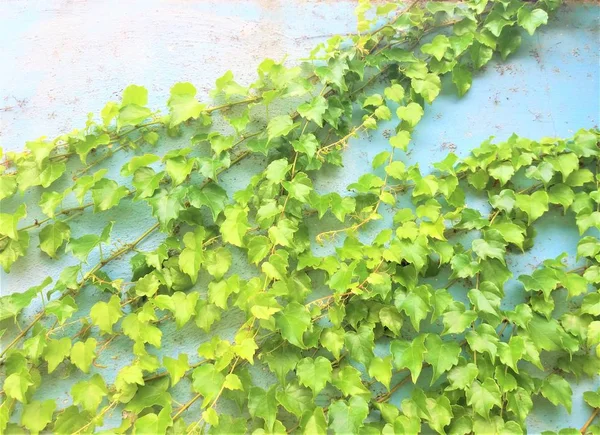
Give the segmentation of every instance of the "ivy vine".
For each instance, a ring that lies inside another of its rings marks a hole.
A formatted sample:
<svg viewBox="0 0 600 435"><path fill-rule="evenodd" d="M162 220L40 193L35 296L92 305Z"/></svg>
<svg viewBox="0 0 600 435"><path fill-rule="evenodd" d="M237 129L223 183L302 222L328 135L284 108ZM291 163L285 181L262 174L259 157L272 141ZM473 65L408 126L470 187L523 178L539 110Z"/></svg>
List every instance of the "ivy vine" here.
<svg viewBox="0 0 600 435"><path fill-rule="evenodd" d="M6 272L34 249L53 259L70 255L77 263L63 269L53 286L50 276L35 287L0 297L0 315L7 338L0 352L1 376L0 433L93 433L340 433L524 433L535 395L572 411L572 390L564 376L595 377L600 369L600 246L599 131L582 129L569 139L547 138L536 141L514 135L498 144L489 139L463 159L450 152L430 173L400 160L411 144L411 134L442 89L442 76L449 75L461 97L495 53L505 58L520 48L522 30L531 35L559 5L558 1L477 0L377 5L361 0L357 9L358 33L317 45L307 62L291 68L267 58L258 66L258 79L247 87L237 83L230 71L216 81L212 104L199 103L192 83L173 85L166 115L148 108L147 89L133 84L124 90L121 102L107 102L98 120L90 114L85 127L51 140L43 138L27 143L25 152L5 154L0 171L0 263ZM576 259L564 255L541 262L531 274L517 276L523 290L511 305L505 298L506 283L513 275L506 255L530 250L536 240L536 221L554 209L562 211L561 222L574 222L580 232ZM374 157L371 169L347 187L351 193L324 192L313 187L323 167L340 166L349 140L395 117L399 120L387 150ZM86 234L86 216L118 210L125 200L147 204L155 222L121 245L110 241L114 222L107 219L100 234ZM72 386L69 406L35 397L51 373L79 370L87 376ZM197 353L160 354L164 327L193 328ZM263 166L235 192L220 181L222 174L251 156ZM129 342L132 353L113 378L98 361L118 340ZM583 398L591 408L589 421L559 433L600 433L600 426L593 424L600 407L600 391L587 391ZM40 192L39 209L46 217L30 220L22 193ZM117 153L131 154L115 180L102 166ZM102 295L89 309L79 309L81 295L94 286ZM239 318L237 332L226 338L218 328L224 317ZM127 260L132 272L125 276L108 275L105 266ZM165 136L185 138L186 146L160 153ZM182 381L192 393L184 404L173 389ZM121 425L106 428L105 416L121 415ZM267 384L257 381L256 366L269 373ZM408 393L400 402L394 394L406 385ZM42 307L31 316L23 315L34 306ZM468 197L486 202L472 207Z"/></svg>

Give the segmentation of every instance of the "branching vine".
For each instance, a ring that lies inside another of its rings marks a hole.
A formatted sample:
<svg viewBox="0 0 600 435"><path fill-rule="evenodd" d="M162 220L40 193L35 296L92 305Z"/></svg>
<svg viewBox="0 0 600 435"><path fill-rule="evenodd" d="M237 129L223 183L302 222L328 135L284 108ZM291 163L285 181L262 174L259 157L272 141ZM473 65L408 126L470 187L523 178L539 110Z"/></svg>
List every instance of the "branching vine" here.
<svg viewBox="0 0 600 435"><path fill-rule="evenodd" d="M229 72L217 80L211 105L198 102L194 85L181 82L172 87L166 115L148 108L147 89L133 84L125 89L121 102L108 102L97 120L91 115L84 128L55 138L28 142L23 153L6 153L0 171L0 263L6 272L37 248L52 259L70 255L78 264L64 268L52 288L49 276L40 285L0 297L0 319L6 323L0 360L3 377L0 432L108 433L414 433L431 430L440 433L525 433L534 395L571 410L572 390L564 376L597 376L599 370L600 314L600 252L599 131L581 129L570 139L546 138L536 141L514 135L504 142L487 141L462 160L452 152L429 173L400 160L411 144L411 134L442 89L441 77L448 74L461 97L495 53L505 58L519 49L523 30L532 35L558 5L556 0L525 2L513 0L391 3L375 6L361 0L357 9L358 33L320 43L301 66L289 67L269 59L258 65L258 80L244 88ZM518 276L521 292L513 305L504 297L513 273L507 261L534 246L538 219L557 215L563 225L576 225L581 236L574 257L546 258L531 274ZM314 188L323 167L342 166L344 152L353 139L397 117L398 122L388 150L374 157L371 169L348 186L348 196ZM121 209L123 200L148 205L154 222L117 246L110 241L114 222L107 218L102 232L78 236L91 212L100 217ZM69 405L36 398L48 376L78 369L86 376L72 386ZM195 329L196 353L158 354L166 326ZM132 352L110 379L100 357L124 340ZM261 168L234 190L225 181L232 167L252 160ZM592 409L580 433L598 433L599 391L588 391L583 398ZM129 153L116 179L108 178L110 163L116 153ZM93 287L101 294L88 311L79 308L81 294ZM19 194L40 191L39 210L29 210ZM227 316L239 319L235 332L225 339L219 326ZM106 266L128 260L132 273L114 277ZM160 150L165 137L188 138L182 148ZM174 388L182 379L191 388L188 397L175 396ZM269 372L268 384L256 381L255 366ZM485 207L470 208L467 198L485 200ZM319 243L329 249L330 255L316 255ZM409 197L412 205L400 208L400 199ZM405 388L404 401L394 393Z"/></svg>

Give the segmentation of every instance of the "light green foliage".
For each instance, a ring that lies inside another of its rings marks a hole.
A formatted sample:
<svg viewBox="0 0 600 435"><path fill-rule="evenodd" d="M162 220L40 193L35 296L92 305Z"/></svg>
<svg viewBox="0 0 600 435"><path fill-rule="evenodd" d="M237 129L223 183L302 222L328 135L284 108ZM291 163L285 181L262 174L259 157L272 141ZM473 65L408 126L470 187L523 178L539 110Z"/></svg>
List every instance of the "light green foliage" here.
<svg viewBox="0 0 600 435"><path fill-rule="evenodd" d="M518 24L524 28L531 36L539 26L547 23L548 19L548 15L546 11L538 8L534 9L530 9L528 6L524 6L519 9L518 14Z"/></svg>
<svg viewBox="0 0 600 435"><path fill-rule="evenodd" d="M171 95L168 104L170 111L171 118L170 122L170 126L175 126L191 118L194 119L198 118L204 106L197 101L195 97L196 93L196 88L190 83L178 83L171 88Z"/></svg>
<svg viewBox="0 0 600 435"><path fill-rule="evenodd" d="M51 399L43 402L39 401L34 401L24 406L21 422L26 428L30 430L32 434L36 434L43 430L52 419L53 413L56 407L56 402Z"/></svg>
<svg viewBox="0 0 600 435"><path fill-rule="evenodd" d="M49 277L39 286L0 297L0 320L6 320L2 353L4 403L0 404L0 432L106 433L307 433L524 433L535 394L570 410L572 390L564 375L591 376L598 374L600 295L594 288L600 281L600 245L594 232L600 225L597 167L599 132L583 129L568 140L545 138L538 141L513 136L502 142L487 141L463 159L452 153L431 168L420 168L405 158L427 109L451 79L461 97L475 84L477 73L497 53L504 58L519 49L522 34L545 24L555 1L528 3L472 0L462 3L371 4L364 0L357 7L360 35L332 38L314 49L307 64L289 67L269 59L259 64L257 80L245 87L235 82L230 70L217 80L212 102L200 103L192 83L173 85L165 113L159 116L148 107L148 90L138 85L127 86L120 103L107 103L97 120L91 115L85 127L51 141L43 138L27 143L27 153L8 153L0 177L0 198L12 200L0 215L0 262L6 271L37 247L34 232L38 235L40 250L53 259L69 260L52 289ZM355 137L380 126L383 120L397 123L388 144L342 196L319 181L322 173L344 165L343 151ZM521 304L508 307L504 287L515 271L513 257L531 248L548 218L560 219L560 225L577 225L582 236L579 245L563 249L578 255L548 259L535 267L524 266L508 287L521 295ZM114 212L125 210L128 200L147 206L137 234L111 240ZM40 400L51 377L69 377L73 369L83 373L69 390L73 405ZM117 179L105 178L112 154L118 149L130 154ZM257 169L248 179L224 173L249 156ZM14 195L37 186L41 193L38 211ZM183 141L178 149L164 151L159 142L167 135ZM87 228L89 212L106 225L98 235ZM467 207L473 194L488 199L488 209ZM77 300L77 291L97 295L90 307ZM116 343L125 343L123 358L110 359ZM598 406L598 392L583 395L589 406ZM132 273L116 273L116 264L130 264ZM63 174L78 164L72 183ZM42 212L49 219L32 220ZM381 19L389 23L374 31ZM394 219L383 219L390 208Z"/></svg>
<svg viewBox="0 0 600 435"><path fill-rule="evenodd" d="M76 342L71 349L70 354L70 359L73 364L78 368L85 373L89 372L92 362L96 356L96 349L97 343L96 339L92 338L88 338L85 342L81 341Z"/></svg>
<svg viewBox="0 0 600 435"><path fill-rule="evenodd" d="M86 411L95 412L102 401L108 394L108 390L102 377L98 374L94 374L89 380L80 381L73 385L71 392L75 405L81 405Z"/></svg>
<svg viewBox="0 0 600 435"><path fill-rule="evenodd" d="M108 302L99 301L90 309L90 317L94 323L98 326L102 332L111 334L113 325L123 316L120 304L120 298L114 294Z"/></svg>

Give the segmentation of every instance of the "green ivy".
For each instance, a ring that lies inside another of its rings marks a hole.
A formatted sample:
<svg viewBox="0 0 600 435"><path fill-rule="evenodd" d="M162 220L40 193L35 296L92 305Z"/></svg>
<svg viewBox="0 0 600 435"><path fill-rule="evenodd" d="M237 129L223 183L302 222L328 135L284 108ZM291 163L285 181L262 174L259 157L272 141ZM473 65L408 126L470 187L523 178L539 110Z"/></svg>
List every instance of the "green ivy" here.
<svg viewBox="0 0 600 435"><path fill-rule="evenodd" d="M443 76L448 75L460 97L468 92L477 73L496 53L505 58L519 48L522 29L532 35L558 5L556 0L525 2L506 0L372 5L361 0L357 9L358 33L319 44L304 64L289 68L268 58L258 66L258 79L245 88L228 72L216 81L212 104L199 103L192 83L174 85L164 115L147 107L148 90L135 84L126 88L120 102L107 102L98 121L91 115L84 128L55 138L27 142L25 152L6 154L0 173L0 196L14 211L0 213L0 263L6 272L36 247L52 260L70 255L77 263L63 269L54 285L49 277L38 286L0 298L0 320L14 320L4 331L9 341L0 352L3 376L0 432L121 433L420 433L523 433L536 396L572 411L572 389L563 376L594 377L600 371L600 254L599 131L581 129L571 139L545 138L535 142L515 135L500 144L487 140L463 159L451 153L429 173L399 160L411 144L411 134L441 91ZM531 250L536 238L536 221L556 209L580 230L577 258L547 258L529 275L520 275L521 303L510 305L505 298L505 285L513 275L506 255ZM315 189L320 169L343 164L343 151L351 138L395 118L398 124L387 149L373 158L372 169L347 186L349 195ZM100 234L82 234L89 212L104 218L128 201L146 203L155 221L126 244L110 240L114 222L107 218ZM157 357L166 323L195 329L202 338L196 353ZM50 373L75 369L87 375L72 386L69 405L35 398ZM219 180L222 174L251 156L263 166L235 193ZM114 378L97 362L117 338L130 344L131 353ZM42 185L39 208L47 217L29 222L26 204L17 195ZM119 152L131 154L117 179L106 178L107 170L95 168ZM600 391L587 391L583 399L594 409L580 431L599 434L600 427L592 424L600 406ZM178 149L161 153L161 139L189 135L191 140ZM219 336L219 323L225 317L238 319L239 328L229 339ZM113 277L103 270L108 264L128 259L132 273ZM89 309L80 309L80 294L93 286L100 296ZM41 301L42 308L23 324L22 311ZM105 416L122 415L120 426L105 428ZM269 383L257 382L253 366L269 372ZM469 206L466 197L486 199L487 208ZM191 398L182 404L176 394L184 387L191 390ZM318 255L318 244L328 245L330 255ZM250 275L239 272L242 261L249 263ZM401 402L394 393L404 387L407 394ZM400 208L399 199L409 198L412 206ZM320 222L318 234L306 222ZM392 224L381 224L391 209ZM91 253L100 261L89 265Z"/></svg>

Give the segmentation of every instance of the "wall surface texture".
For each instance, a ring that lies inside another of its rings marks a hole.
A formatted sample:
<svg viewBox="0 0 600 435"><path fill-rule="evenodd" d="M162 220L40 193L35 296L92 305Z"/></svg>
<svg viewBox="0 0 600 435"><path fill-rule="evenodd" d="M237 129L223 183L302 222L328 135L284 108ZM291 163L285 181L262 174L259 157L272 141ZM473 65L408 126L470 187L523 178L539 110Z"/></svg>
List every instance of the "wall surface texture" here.
<svg viewBox="0 0 600 435"><path fill-rule="evenodd" d="M106 101L118 99L124 87L134 82L150 89L150 107L163 108L173 83L187 80L198 87L201 99L206 96L217 78L230 69L241 84L254 80L256 67L264 58L287 59L288 65L300 60L319 42L334 34L354 31L354 1L252 0L225 1L157 0L2 0L0 6L0 145L6 150L22 150L24 142L44 135L51 137L84 125L87 112L99 113ZM589 4L563 6L559 14L533 37L524 36L520 51L506 62L495 60L474 77L472 89L460 100L450 83L445 83L443 94L428 108L413 137L410 152L402 159L407 163L419 162L425 173L451 149L462 157L491 135L503 140L513 133L536 139L546 136L568 137L580 128L598 126L600 110L599 36L600 6ZM535 248L525 254L509 256L514 275L531 272L542 260L567 252L573 264L578 236L576 225L564 226L556 214L539 219ZM317 189L344 192L346 186L367 170L373 157L388 146L385 136L395 126L391 124L351 141L345 157L345 168L327 171L314 183ZM543 398L534 400L536 411L528 420L530 433L582 426L589 414L581 393L590 387L590 381L569 380L574 390L573 411L570 415L562 408L556 408ZM72 258L52 261L34 249L32 254L16 263L10 275L0 271L1 294L23 291L49 275L56 279L62 267L73 264ZM148 210L125 201L119 212L111 211L100 218L90 216L88 232L101 229L107 220L116 220L113 243L131 240L153 220ZM194 354L198 341L204 341L195 326L178 330L168 326L163 332L163 355L175 356L184 351ZM63 406L69 403L68 393L81 374L56 372L36 394L37 399L56 398ZM98 361L113 375L131 358L130 341L122 339ZM260 162L249 161L223 180L231 187L242 186ZM225 338L238 327L239 318L224 318L217 331ZM100 294L89 289L77 301L85 313ZM190 397L189 381L179 382L173 395L182 403ZM108 274L127 275L127 260L107 267ZM127 156L122 154L106 166L116 177ZM520 292L520 284L514 279L508 282L507 294ZM30 219L37 216L34 194L24 197L31 205ZM107 427L118 424L121 414L117 411L106 419ZM397 406L410 390L401 388L392 400ZM165 150L186 144L175 140L166 143ZM142 248L150 250L156 244L157 238L145 242ZM7 201L1 206L11 211L17 203ZM200 415L197 404L188 411L189 415ZM268 377L257 368L255 374L268 382Z"/></svg>

